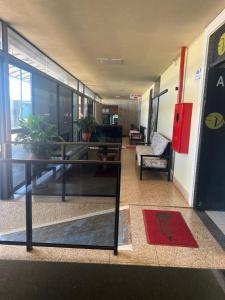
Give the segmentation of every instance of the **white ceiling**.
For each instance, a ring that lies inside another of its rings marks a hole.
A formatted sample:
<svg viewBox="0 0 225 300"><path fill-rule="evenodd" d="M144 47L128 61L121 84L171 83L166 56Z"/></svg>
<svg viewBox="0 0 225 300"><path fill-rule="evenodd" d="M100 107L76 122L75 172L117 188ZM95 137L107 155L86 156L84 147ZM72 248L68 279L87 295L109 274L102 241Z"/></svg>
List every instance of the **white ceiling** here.
<svg viewBox="0 0 225 300"><path fill-rule="evenodd" d="M180 46L189 44L193 39L199 35L212 19L216 17L225 6L225 0L138 0L17 0L0 0L0 18L8 22L17 30L47 54L72 73L104 98L114 98L117 94L126 99L130 93L143 93L150 85L169 65L179 54ZM122 58L125 62L120 65L100 65L96 63L96 58Z"/></svg>

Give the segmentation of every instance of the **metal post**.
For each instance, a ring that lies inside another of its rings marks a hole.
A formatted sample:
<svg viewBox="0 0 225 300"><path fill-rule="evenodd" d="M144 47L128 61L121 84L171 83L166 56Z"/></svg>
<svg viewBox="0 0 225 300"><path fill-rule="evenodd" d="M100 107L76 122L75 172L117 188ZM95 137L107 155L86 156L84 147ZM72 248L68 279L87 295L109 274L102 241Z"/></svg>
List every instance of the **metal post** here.
<svg viewBox="0 0 225 300"><path fill-rule="evenodd" d="M65 202L65 186L66 182L65 177L65 164L63 164L62 167L62 202ZM62 144L62 160L65 160L65 144Z"/></svg>
<svg viewBox="0 0 225 300"><path fill-rule="evenodd" d="M32 194L31 175L31 162L26 162L25 167L25 172L26 190L26 237L27 247L27 251L31 251L32 249Z"/></svg>
<svg viewBox="0 0 225 300"><path fill-rule="evenodd" d="M121 164L119 164L117 168L117 174L116 191L116 198L115 215L115 220L114 237L114 255L117 255L118 253L118 246L119 228L119 218L120 200L120 190L121 168Z"/></svg>

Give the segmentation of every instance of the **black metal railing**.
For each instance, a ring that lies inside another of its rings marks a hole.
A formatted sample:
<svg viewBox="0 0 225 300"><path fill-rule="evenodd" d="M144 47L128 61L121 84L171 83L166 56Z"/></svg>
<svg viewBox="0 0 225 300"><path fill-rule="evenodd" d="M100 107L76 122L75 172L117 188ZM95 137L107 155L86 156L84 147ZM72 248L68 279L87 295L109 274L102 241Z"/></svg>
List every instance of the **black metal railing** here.
<svg viewBox="0 0 225 300"><path fill-rule="evenodd" d="M34 246L62 247L81 248L113 250L117 255L118 243L121 164L120 159L121 144L77 143L49 143L44 145L54 147L54 153L48 149L49 156L44 159L29 158L29 144L21 143L8 143L5 148L7 154L5 159L0 160L0 164L9 170L14 170L14 166L22 166L21 184L13 187L12 191L13 197L11 203L19 205L18 214L16 213L17 207L11 206L16 217L20 221L9 230L4 230L0 235L0 244L26 245L28 252ZM20 158L18 152L12 147L25 146L26 150ZM78 146L82 146L86 149L81 156L77 157ZM4 212L3 217L8 218ZM24 222L24 228L20 225ZM24 214L24 220L21 219ZM60 147L60 155L58 150ZM21 214L21 206L23 211Z"/></svg>

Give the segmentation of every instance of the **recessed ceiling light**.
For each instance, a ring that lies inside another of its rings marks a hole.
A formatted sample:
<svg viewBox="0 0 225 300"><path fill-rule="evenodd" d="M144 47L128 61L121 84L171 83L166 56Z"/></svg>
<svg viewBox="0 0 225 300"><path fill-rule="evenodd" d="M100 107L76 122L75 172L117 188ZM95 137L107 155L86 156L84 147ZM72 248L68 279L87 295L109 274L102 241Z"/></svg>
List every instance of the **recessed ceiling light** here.
<svg viewBox="0 0 225 300"><path fill-rule="evenodd" d="M117 94L116 98L120 98L119 94L118 96Z"/></svg>
<svg viewBox="0 0 225 300"><path fill-rule="evenodd" d="M123 64L124 60L123 62L123 59L119 58L96 58L96 60L97 64L106 65L119 65Z"/></svg>

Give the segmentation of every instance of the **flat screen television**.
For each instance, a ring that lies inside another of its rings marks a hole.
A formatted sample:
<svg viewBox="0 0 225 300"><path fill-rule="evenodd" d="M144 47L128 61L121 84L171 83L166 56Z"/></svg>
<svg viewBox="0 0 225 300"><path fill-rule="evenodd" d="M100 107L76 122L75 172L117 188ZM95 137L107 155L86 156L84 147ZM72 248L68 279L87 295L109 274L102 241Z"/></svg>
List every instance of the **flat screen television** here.
<svg viewBox="0 0 225 300"><path fill-rule="evenodd" d="M122 143L122 126L116 125L98 125L96 128L95 132L92 133L91 140L93 142L103 142L118 143Z"/></svg>

